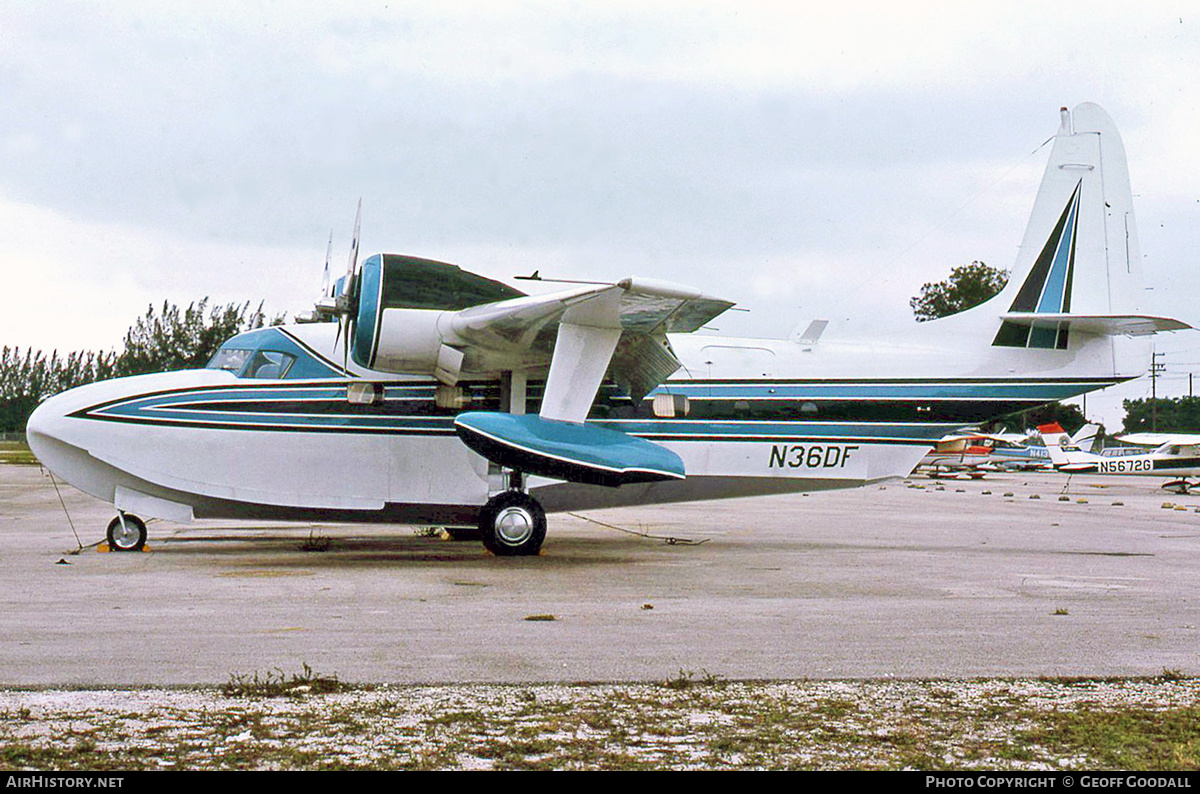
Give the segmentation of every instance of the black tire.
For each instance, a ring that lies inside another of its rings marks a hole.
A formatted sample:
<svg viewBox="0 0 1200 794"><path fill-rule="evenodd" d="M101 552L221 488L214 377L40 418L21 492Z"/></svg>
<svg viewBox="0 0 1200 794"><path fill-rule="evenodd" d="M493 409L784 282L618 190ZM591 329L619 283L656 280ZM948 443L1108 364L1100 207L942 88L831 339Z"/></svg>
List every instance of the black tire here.
<svg viewBox="0 0 1200 794"><path fill-rule="evenodd" d="M530 556L538 554L544 540L547 526L544 510L535 499L519 491L506 491L490 499L480 512L479 527L483 543L487 549L497 556Z"/></svg>
<svg viewBox="0 0 1200 794"><path fill-rule="evenodd" d="M129 514L124 514L124 528L122 527L121 516L116 517L109 523L106 534L109 550L115 552L136 552L142 550L147 540L147 531L145 523L139 517Z"/></svg>

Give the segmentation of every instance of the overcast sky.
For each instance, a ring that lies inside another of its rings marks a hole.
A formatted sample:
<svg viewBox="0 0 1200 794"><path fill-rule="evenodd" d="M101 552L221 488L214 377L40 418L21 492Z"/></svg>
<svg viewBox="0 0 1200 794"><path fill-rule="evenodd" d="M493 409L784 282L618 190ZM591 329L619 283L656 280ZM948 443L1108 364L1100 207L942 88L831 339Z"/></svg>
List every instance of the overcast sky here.
<svg viewBox="0 0 1200 794"><path fill-rule="evenodd" d="M401 252L445 260L498 279L533 271L565 278L617 279L634 274L690 283L751 310L719 318L721 332L777 337L816 317L834 321L827 333L861 333L912 321L907 299L954 267L977 259L1011 267L1062 105L1097 101L1120 127L1128 153L1152 310L1198 322L1200 289L1200 14L1191 3L1053 3L453 2L83 3L10 0L0 6L0 266L6 285L0 344L65 349L112 349L151 301L265 301L269 313L307 310L317 295L330 231L334 236L334 270L344 270L357 199L363 198L363 251ZM1200 333L1164 340L1168 376L1159 393L1187 393L1187 371L1200 372ZM1102 420L1119 425L1120 410L1106 408Z"/></svg>

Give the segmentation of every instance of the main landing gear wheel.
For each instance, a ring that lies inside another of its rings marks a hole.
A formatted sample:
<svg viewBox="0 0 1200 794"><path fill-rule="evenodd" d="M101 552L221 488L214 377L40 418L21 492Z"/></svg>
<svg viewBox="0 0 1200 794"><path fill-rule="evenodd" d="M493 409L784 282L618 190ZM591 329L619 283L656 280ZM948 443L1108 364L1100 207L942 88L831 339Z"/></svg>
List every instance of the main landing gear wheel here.
<svg viewBox="0 0 1200 794"><path fill-rule="evenodd" d="M545 537L547 524L544 511L538 502L521 491L509 490L492 497L480 512L479 526L484 546L496 556L529 556L538 554Z"/></svg>
<svg viewBox="0 0 1200 794"><path fill-rule="evenodd" d="M121 516L114 518L109 524L107 530L107 542L110 550L114 552L135 552L143 550L147 537L147 531L145 523L139 517L129 514L123 514L124 523Z"/></svg>

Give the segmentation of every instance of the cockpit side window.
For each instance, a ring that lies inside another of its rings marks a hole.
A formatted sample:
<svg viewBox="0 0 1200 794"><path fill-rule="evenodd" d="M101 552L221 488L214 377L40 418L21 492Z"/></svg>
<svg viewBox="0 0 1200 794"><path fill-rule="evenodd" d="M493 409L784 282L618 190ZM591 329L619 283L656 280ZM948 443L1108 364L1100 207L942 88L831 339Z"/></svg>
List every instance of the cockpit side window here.
<svg viewBox="0 0 1200 794"><path fill-rule="evenodd" d="M284 379L296 360L295 356L284 352L271 350L256 350L240 348L221 348L208 364L208 369L219 369L229 371L241 378L270 379Z"/></svg>
<svg viewBox="0 0 1200 794"><path fill-rule="evenodd" d="M267 350L259 350L253 356L241 376L245 378L268 379L283 379L292 365L296 360L294 356L282 352Z"/></svg>
<svg viewBox="0 0 1200 794"><path fill-rule="evenodd" d="M249 349L230 348L224 347L216 352L206 368L230 371L236 374L243 369L248 359L253 355L254 351Z"/></svg>

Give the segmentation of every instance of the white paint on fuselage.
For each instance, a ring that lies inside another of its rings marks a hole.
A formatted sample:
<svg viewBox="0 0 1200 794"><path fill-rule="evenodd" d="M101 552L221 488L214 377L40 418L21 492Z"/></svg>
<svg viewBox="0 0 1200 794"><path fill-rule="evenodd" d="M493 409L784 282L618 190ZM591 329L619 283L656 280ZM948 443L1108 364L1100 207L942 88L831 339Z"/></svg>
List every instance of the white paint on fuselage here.
<svg viewBox="0 0 1200 794"><path fill-rule="evenodd" d="M868 339L826 339L828 334L815 344L804 344L790 340L731 338L696 334L670 335L670 343L683 365L671 380L747 378L778 379L912 379L932 381L947 378L1064 378L1111 377L1118 381L1143 375L1150 352L1150 336L1134 338L1103 336L1071 331L1067 350L1014 348L991 345L1000 324L998 317L1012 298L1003 294L958 315L897 329L894 333Z"/></svg>
<svg viewBox="0 0 1200 794"><path fill-rule="evenodd" d="M435 436L210 428L181 425L107 421L71 415L86 408L143 395L186 389L240 385L254 389L280 382L242 379L221 370L192 370L119 379L84 386L48 399L30 419L28 437L33 452L59 476L86 492L112 503L119 486L139 494L178 505L201 507L214 501L252 506L254 515L264 515L269 507L362 511L365 516L383 510L387 504L480 507L497 487L486 460L471 451L454 435ZM833 439L812 445L738 441L661 441L683 459L691 480L671 488L654 487L610 489L597 486L571 487L552 500L552 509L565 510L588 506L686 500L852 486L909 473L925 450L912 444L844 442ZM331 349L332 325L306 325L287 329L316 350ZM429 380L354 369L359 377L391 383L409 381L425 383ZM530 478L533 493L564 484L549 480ZM340 363L340 353L334 350L328 358Z"/></svg>
<svg viewBox="0 0 1200 794"><path fill-rule="evenodd" d="M106 501L114 502L116 486L123 485L145 494L187 504L221 500L267 506L378 511L388 503L482 505L488 497L487 463L452 436L424 437L356 433L238 430L97 420L69 415L90 406L148 393L240 383L231 373L212 370L195 370L118 379L77 388L45 401L30 419L27 437L32 450L48 467L76 487ZM263 387L263 381L240 381L245 385Z"/></svg>

